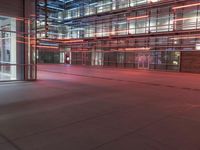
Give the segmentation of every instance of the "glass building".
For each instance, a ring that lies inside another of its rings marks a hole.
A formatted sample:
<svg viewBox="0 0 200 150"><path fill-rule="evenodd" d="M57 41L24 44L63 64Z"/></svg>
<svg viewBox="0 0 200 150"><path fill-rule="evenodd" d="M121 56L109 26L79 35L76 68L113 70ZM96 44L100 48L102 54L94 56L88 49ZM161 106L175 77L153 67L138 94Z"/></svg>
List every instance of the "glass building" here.
<svg viewBox="0 0 200 150"><path fill-rule="evenodd" d="M35 63L36 63L34 54L36 47L36 34L34 29L33 31L33 26L35 26L35 0L12 0L12 2L4 0L1 0L0 11L0 81L21 80L36 80L36 67Z"/></svg>
<svg viewBox="0 0 200 150"><path fill-rule="evenodd" d="M127 68L132 68L158 70L170 71L193 72L200 72L200 0L37 0L37 33L38 49L37 58L40 63L63 63L98 66L107 66Z"/></svg>

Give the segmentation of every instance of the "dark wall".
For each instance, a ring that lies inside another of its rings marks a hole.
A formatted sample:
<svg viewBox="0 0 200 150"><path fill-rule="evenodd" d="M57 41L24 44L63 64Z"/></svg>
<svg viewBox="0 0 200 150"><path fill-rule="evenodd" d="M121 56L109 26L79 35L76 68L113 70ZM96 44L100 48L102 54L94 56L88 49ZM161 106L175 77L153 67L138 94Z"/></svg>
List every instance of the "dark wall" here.
<svg viewBox="0 0 200 150"><path fill-rule="evenodd" d="M40 50L39 55L38 63L43 64L44 63L59 64L60 62L60 52L49 52L51 51L48 52L44 51L46 52L41 51Z"/></svg>
<svg viewBox="0 0 200 150"><path fill-rule="evenodd" d="M22 0L0 0L0 15L6 16L19 17L23 17L23 11L24 9L23 5L24 1Z"/></svg>
<svg viewBox="0 0 200 150"><path fill-rule="evenodd" d="M186 51L188 52L182 52L181 55L181 70L179 71L184 72L199 73L200 73L200 51L190 51L192 52Z"/></svg>

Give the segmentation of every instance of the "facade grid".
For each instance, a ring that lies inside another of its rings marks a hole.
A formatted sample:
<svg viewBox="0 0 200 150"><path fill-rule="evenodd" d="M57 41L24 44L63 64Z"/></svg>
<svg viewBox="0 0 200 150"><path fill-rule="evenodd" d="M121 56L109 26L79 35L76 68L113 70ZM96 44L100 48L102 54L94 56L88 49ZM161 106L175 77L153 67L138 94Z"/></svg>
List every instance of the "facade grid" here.
<svg viewBox="0 0 200 150"><path fill-rule="evenodd" d="M39 0L38 3L38 40L40 44L51 45L51 51L41 48L39 51L39 61L44 63L46 57L53 53L53 58L59 62L66 62L72 64L82 64L96 66L104 66L127 67L142 69L164 70L175 71L200 72L199 60L200 40L199 32L200 30L200 0L80 0L61 0L57 1L45 0ZM52 62L51 57L48 62Z"/></svg>

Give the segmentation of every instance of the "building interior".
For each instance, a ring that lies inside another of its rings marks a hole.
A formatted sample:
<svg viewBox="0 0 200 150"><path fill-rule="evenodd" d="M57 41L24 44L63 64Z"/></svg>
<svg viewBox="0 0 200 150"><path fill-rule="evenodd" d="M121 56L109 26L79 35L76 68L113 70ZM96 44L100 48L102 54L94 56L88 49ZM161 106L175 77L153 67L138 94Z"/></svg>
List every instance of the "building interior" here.
<svg viewBox="0 0 200 150"><path fill-rule="evenodd" d="M37 64L60 64L79 65L118 68L130 68L146 70L153 70L179 72L183 72L200 73L199 59L200 55L200 38L199 34L200 30L200 19L199 14L200 0L180 0L176 1L172 0L35 0L29 0L29 4L25 4L31 9L24 10L25 16L21 15L14 17L14 15L6 15L0 12L0 23L1 39L0 44L1 80L22 80L29 79L33 80L37 78Z"/></svg>
<svg viewBox="0 0 200 150"><path fill-rule="evenodd" d="M199 33L200 29L199 6L200 4L198 0L181 0L177 1L171 0L55 0L38 0L38 4L37 35L39 44L43 46L49 46L38 49L38 63L63 63L94 66L105 66L154 70L184 72L199 72L199 70L185 68L188 64L182 64L185 55L189 56L188 52L195 55L200 49Z"/></svg>
<svg viewBox="0 0 200 150"><path fill-rule="evenodd" d="M0 0L0 150L200 150L200 43L200 0Z"/></svg>

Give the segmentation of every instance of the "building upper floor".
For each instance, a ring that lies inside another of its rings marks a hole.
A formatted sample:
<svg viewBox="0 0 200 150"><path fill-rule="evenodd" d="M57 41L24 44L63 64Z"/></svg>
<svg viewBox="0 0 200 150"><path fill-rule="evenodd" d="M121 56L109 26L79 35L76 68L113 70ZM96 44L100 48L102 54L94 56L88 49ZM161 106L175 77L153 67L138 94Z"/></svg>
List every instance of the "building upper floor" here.
<svg viewBox="0 0 200 150"><path fill-rule="evenodd" d="M45 15L49 17L45 20L44 15L40 14L41 19L38 22L38 29L40 29L38 33L38 37L44 38L45 36L44 31L47 32L49 38L83 38L100 37L126 35L142 34L146 34L160 32L168 32L190 30L198 30L200 27L200 20L199 9L200 3L198 0L184 1L171 1L145 0L140 1L134 0L126 0L122 1L112 0L107 0L103 1L98 1L90 3L87 5L80 5L80 7L77 6L72 9L68 6L70 8L67 8L62 11L58 11L55 13L49 13ZM95 9L94 14L89 13L84 9L80 9L87 6ZM122 11L113 12L113 9L117 10L121 10L125 7L131 7L131 9L125 9ZM98 11L100 5L102 10ZM98 13L102 15L93 15ZM119 4L120 3L119 7L115 7ZM139 6L145 6L143 7L138 7ZM49 26L46 28L47 24ZM106 7L109 6L109 9Z"/></svg>

